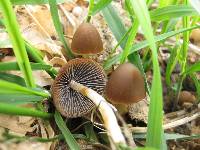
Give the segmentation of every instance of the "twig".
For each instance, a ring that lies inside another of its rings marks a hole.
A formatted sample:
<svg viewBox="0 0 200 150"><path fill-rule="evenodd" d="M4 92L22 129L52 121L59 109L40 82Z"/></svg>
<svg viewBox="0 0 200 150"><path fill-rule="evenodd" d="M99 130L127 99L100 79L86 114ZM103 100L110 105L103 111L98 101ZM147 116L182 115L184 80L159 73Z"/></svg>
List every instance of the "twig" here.
<svg viewBox="0 0 200 150"><path fill-rule="evenodd" d="M198 119L196 118L200 117L200 111L198 111L198 112L194 114L183 118L169 123L163 125L164 130L165 130L179 126L187 123L192 121L193 120ZM146 133L147 129L146 127L131 127L130 130L135 133Z"/></svg>
<svg viewBox="0 0 200 150"><path fill-rule="evenodd" d="M185 110L179 110L181 111L177 111L169 113L165 115L165 118L176 118L176 117L184 115L186 112Z"/></svg>
<svg viewBox="0 0 200 150"><path fill-rule="evenodd" d="M200 55L200 48L197 46L191 43L190 42L188 46L189 50L190 50L194 52L199 55ZM171 45L175 45L176 39L174 38L170 38L170 39L166 41L166 43ZM181 38L179 41L182 45L183 41Z"/></svg>
<svg viewBox="0 0 200 150"><path fill-rule="evenodd" d="M73 38L74 37L67 35L65 35L63 36L72 40Z"/></svg>
<svg viewBox="0 0 200 150"><path fill-rule="evenodd" d="M164 125L164 129L167 129L176 127L184 124L196 119L196 118L200 117L200 112L197 112L197 113L191 116L188 116L184 118L178 120Z"/></svg>

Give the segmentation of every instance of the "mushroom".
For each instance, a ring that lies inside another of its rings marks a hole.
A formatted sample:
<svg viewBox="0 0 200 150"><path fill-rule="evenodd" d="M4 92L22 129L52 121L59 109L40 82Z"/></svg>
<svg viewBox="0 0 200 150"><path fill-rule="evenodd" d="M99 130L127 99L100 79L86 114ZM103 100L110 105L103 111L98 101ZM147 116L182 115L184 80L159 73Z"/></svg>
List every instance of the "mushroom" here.
<svg viewBox="0 0 200 150"><path fill-rule="evenodd" d="M146 100L148 98L146 95L145 88L144 79L137 67L130 63L123 63L125 64L121 64L111 75L110 78L107 83L105 93L108 100L112 102L112 103L125 108L128 110L129 116L133 119L137 119L142 120L147 123L148 113L148 104Z"/></svg>
<svg viewBox="0 0 200 150"><path fill-rule="evenodd" d="M146 97L145 90L144 80L143 77L137 67L130 63L126 63L121 65L111 74L111 75L106 86L106 95L107 97L112 103L117 104L130 104L135 103L145 98Z"/></svg>
<svg viewBox="0 0 200 150"><path fill-rule="evenodd" d="M90 54L95 54L100 53L103 49L103 44L100 36L97 30L92 24L88 23L82 23L78 28L75 33L72 40L71 46L72 52L79 55Z"/></svg>
<svg viewBox="0 0 200 150"><path fill-rule="evenodd" d="M196 97L192 94L190 93L192 92L186 91L181 91L179 95L179 101L180 105L183 105L185 103L189 103L194 104L196 100Z"/></svg>
<svg viewBox="0 0 200 150"><path fill-rule="evenodd" d="M74 59L69 61L66 65L61 68L52 86L53 101L56 108L63 116L70 118L79 117L91 111L94 107L96 105L101 113L104 123L106 129L108 133L112 139L114 143L119 144L125 144L125 139L119 126L112 107L100 94L102 94L104 90L105 84L105 74L102 68L97 63L90 59Z"/></svg>
<svg viewBox="0 0 200 150"><path fill-rule="evenodd" d="M96 91L100 94L102 94L103 93L106 81L105 78L105 74L103 70L99 64L95 62L90 59L77 59L79 58L71 60L61 68L52 86L52 89L53 101L56 108L62 115L68 118L73 118L82 116L87 113L91 111L95 106L93 102L88 98L84 96L78 92L72 89L69 84L70 84L71 80L73 80L86 86Z"/></svg>
<svg viewBox="0 0 200 150"><path fill-rule="evenodd" d="M200 29L195 29L193 30L192 31L190 37L190 39L191 43L196 44L194 45L200 46Z"/></svg>

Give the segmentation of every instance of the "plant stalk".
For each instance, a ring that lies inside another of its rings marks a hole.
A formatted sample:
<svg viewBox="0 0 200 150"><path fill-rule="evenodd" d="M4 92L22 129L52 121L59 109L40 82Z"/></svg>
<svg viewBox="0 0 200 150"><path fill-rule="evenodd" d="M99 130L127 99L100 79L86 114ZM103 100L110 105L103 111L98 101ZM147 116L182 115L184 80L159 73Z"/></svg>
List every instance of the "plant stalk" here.
<svg viewBox="0 0 200 150"><path fill-rule="evenodd" d="M52 117L52 114L36 110L36 109L27 108L23 107L20 107L8 104L2 103L0 103L0 113L11 115L17 115L26 116L39 117L41 118L48 119Z"/></svg>

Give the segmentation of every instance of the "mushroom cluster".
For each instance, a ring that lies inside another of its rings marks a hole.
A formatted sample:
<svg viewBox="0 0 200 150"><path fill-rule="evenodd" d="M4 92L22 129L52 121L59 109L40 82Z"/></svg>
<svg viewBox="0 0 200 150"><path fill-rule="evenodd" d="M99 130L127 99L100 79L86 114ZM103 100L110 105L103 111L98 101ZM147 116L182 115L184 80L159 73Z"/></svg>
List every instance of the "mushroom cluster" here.
<svg viewBox="0 0 200 150"><path fill-rule="evenodd" d="M90 59L77 58L69 61L68 63L61 68L52 86L53 101L56 108L62 115L68 118L74 118L82 116L88 113L96 106L98 106L98 109L102 116L103 121L108 133L112 139L114 143L126 143L120 127L119 126L113 108L101 95L103 93L106 85L106 92L107 97L114 103L124 103L129 104L138 101L144 97L145 97L144 83L143 79L140 74L136 67L129 63L121 65L118 69L115 70L108 82L107 87L106 84L106 76L102 68L99 64L94 61ZM99 34L95 27L89 23L82 23L74 34L71 45L72 52L79 55L97 54L103 50L103 44ZM141 91L139 92L134 91L135 87Z"/></svg>

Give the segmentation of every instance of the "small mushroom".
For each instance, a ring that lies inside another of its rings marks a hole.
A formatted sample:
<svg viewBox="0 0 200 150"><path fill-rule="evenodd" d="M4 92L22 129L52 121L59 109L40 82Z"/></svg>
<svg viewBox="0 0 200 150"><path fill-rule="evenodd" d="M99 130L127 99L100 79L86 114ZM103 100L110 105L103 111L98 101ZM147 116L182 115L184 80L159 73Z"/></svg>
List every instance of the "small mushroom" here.
<svg viewBox="0 0 200 150"><path fill-rule="evenodd" d="M145 91L145 86L143 77L137 67L130 63L124 63L126 64L121 64L111 75L106 86L106 88L105 92L108 99L110 101L114 104L118 104L118 106L120 105L125 108L126 111L126 108L131 119L137 119L143 121L147 124L148 116L148 100L149 98Z"/></svg>
<svg viewBox="0 0 200 150"><path fill-rule="evenodd" d="M200 46L200 29L195 29L193 30L192 31L190 37L190 42L198 46Z"/></svg>
<svg viewBox="0 0 200 150"><path fill-rule="evenodd" d="M56 108L62 115L68 118L73 118L82 116L87 113L91 111L94 107L95 106L93 102L88 98L84 96L80 93L72 89L69 84L73 80L86 86L96 91L97 93L102 94L104 90L105 84L106 83L105 74L103 70L99 64L90 59L77 59L70 60L68 63L61 68L52 86L52 89L53 101Z"/></svg>
<svg viewBox="0 0 200 150"><path fill-rule="evenodd" d="M72 52L79 55L90 54L95 54L100 53L103 49L103 44L100 36L97 30L92 24L88 23L82 23L78 28L75 33L72 40L71 46Z"/></svg>
<svg viewBox="0 0 200 150"><path fill-rule="evenodd" d="M145 98L146 97L145 90L144 80L143 77L137 67L130 63L127 63L120 65L111 75L106 86L106 95L109 101L110 100L112 103L117 104L130 104L135 103Z"/></svg>
<svg viewBox="0 0 200 150"><path fill-rule="evenodd" d="M195 96L193 95L188 91L181 91L179 95L179 102L182 106L184 103L189 103L194 104L196 100Z"/></svg>

